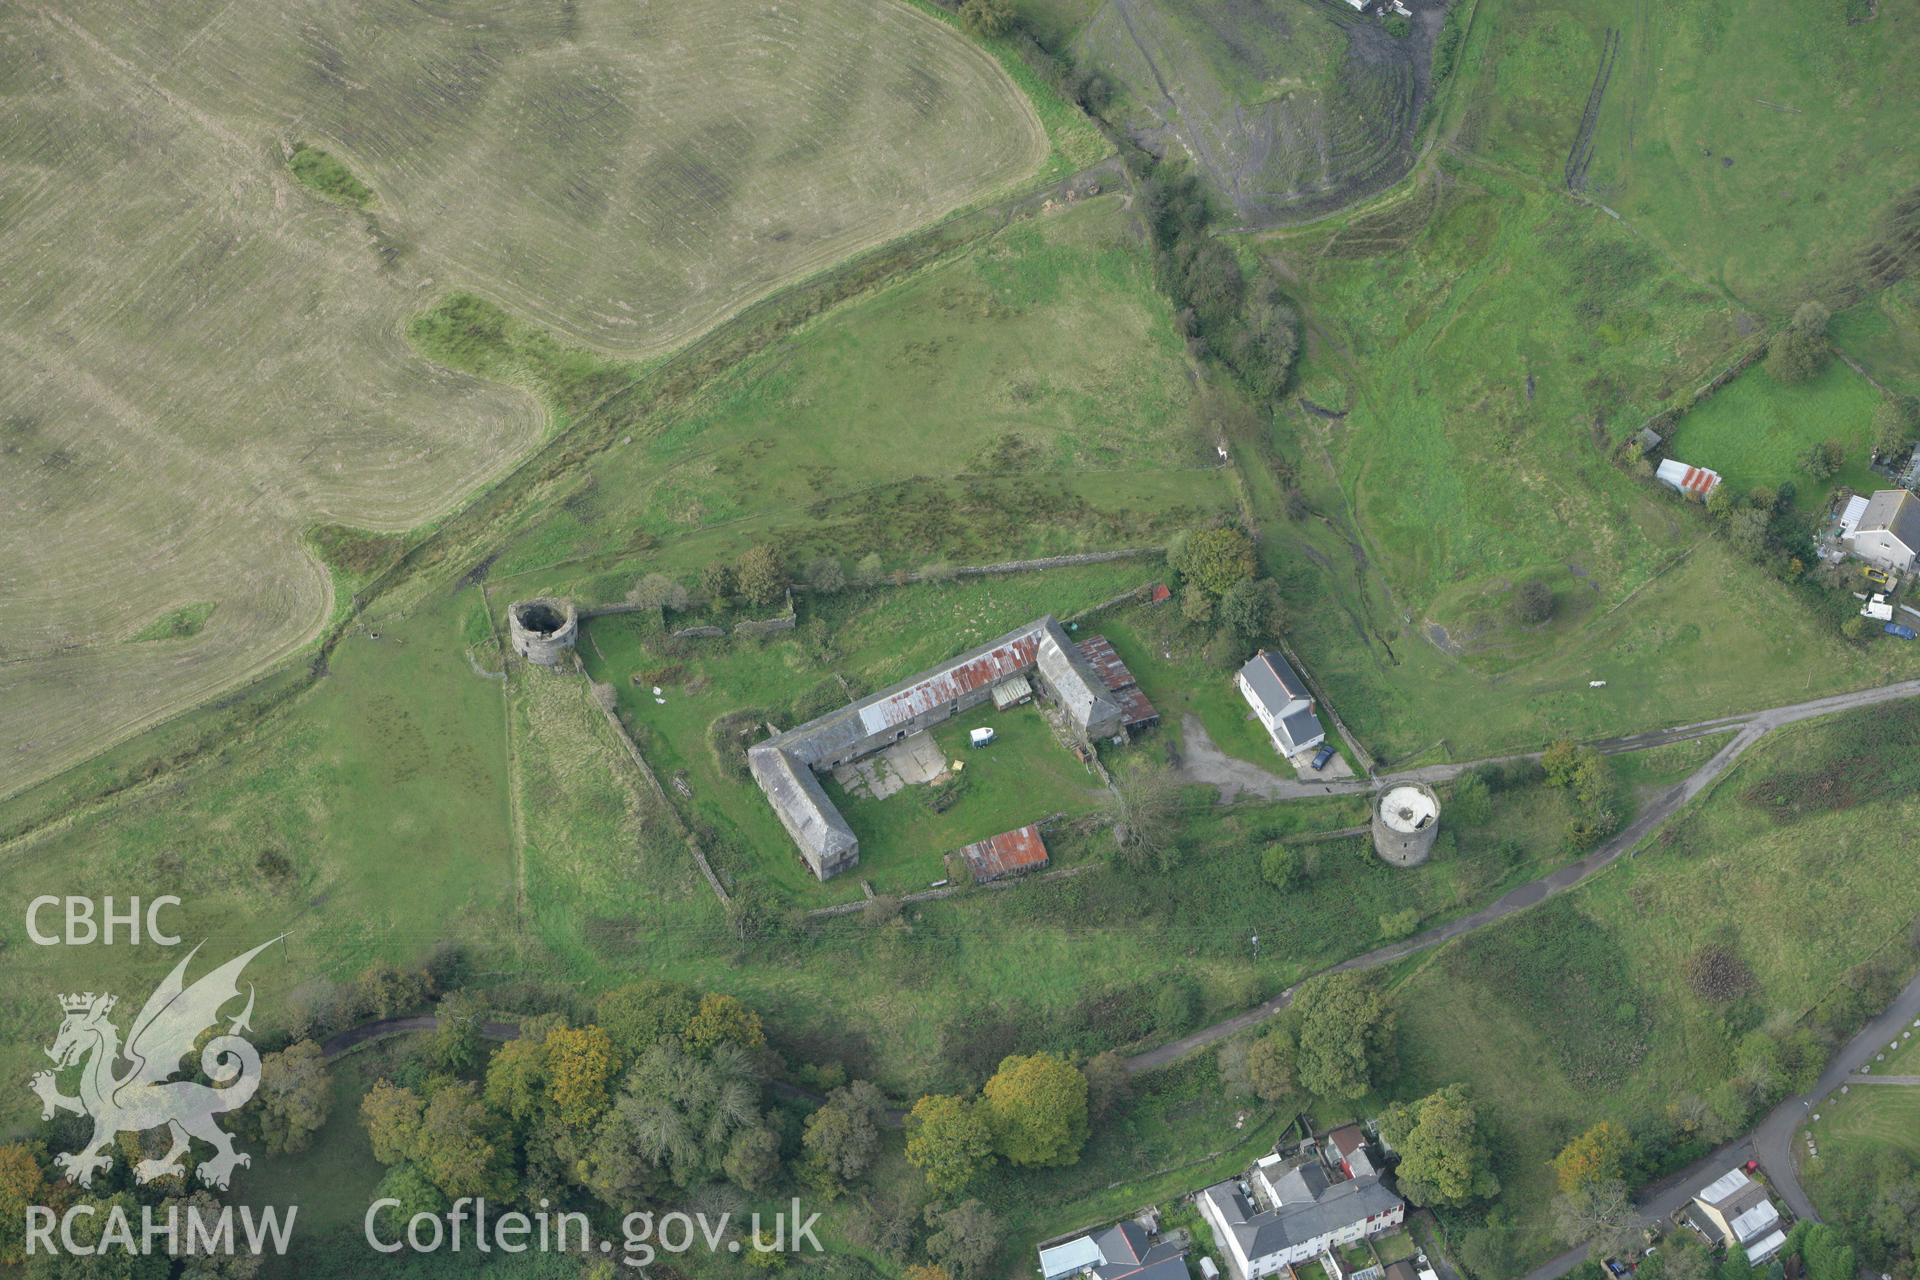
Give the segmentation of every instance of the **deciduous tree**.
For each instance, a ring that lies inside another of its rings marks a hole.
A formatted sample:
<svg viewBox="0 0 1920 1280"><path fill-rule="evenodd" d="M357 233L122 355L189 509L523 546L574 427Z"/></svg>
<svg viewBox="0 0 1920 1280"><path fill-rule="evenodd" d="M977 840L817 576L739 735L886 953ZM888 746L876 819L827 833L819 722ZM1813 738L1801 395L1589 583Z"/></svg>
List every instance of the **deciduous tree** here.
<svg viewBox="0 0 1920 1280"><path fill-rule="evenodd" d="M1587 1183L1620 1180L1623 1175L1626 1161L1631 1153L1631 1142L1626 1129L1611 1121L1601 1121L1568 1142L1554 1160L1557 1183L1561 1192L1570 1192Z"/></svg>
<svg viewBox="0 0 1920 1280"><path fill-rule="evenodd" d="M927 1241L927 1254L956 1280L977 1280L987 1274L1000 1247L1000 1225L998 1219L977 1200L970 1199L943 1211L929 1209L927 1217L929 1225L935 1229Z"/></svg>
<svg viewBox="0 0 1920 1280"><path fill-rule="evenodd" d="M688 1047L697 1052L707 1052L723 1045L730 1045L747 1052L757 1052L766 1046L766 1035L759 1015L737 998L730 995L711 993L702 997L696 1012L685 1028L685 1040Z"/></svg>
<svg viewBox="0 0 1920 1280"><path fill-rule="evenodd" d="M1013 1164L1029 1166L1055 1166L1075 1163L1089 1133L1086 1078L1073 1064L1053 1054L1041 1054L1008 1056L982 1090L998 1151Z"/></svg>
<svg viewBox="0 0 1920 1280"><path fill-rule="evenodd" d="M950 1095L927 1095L918 1100L908 1115L905 1153L908 1161L923 1171L929 1186L938 1192L950 1194L965 1190L986 1167L995 1153L991 1127L983 1109L970 1098Z"/></svg>
<svg viewBox="0 0 1920 1280"><path fill-rule="evenodd" d="M846 1186L866 1176L881 1146L880 1122L885 1110L885 1099L877 1087L866 1081L855 1081L830 1093L825 1103L806 1119L802 1140L811 1167L836 1188Z"/></svg>
<svg viewBox="0 0 1920 1280"><path fill-rule="evenodd" d="M1294 1091L1297 1048L1292 1030L1281 1026L1254 1040L1247 1050L1247 1071L1250 1084L1256 1096L1269 1103L1285 1098Z"/></svg>
<svg viewBox="0 0 1920 1280"><path fill-rule="evenodd" d="M1197 585L1210 597L1218 600L1237 585L1253 578L1256 569L1252 543L1242 530L1224 526L1200 530L1189 535L1180 546L1178 560L1173 566L1186 580Z"/></svg>
<svg viewBox="0 0 1920 1280"><path fill-rule="evenodd" d="M1300 1011L1296 1074L1302 1088L1328 1099L1352 1099L1364 1096L1391 1055L1395 1018L1375 984L1359 974L1345 973L1311 979L1299 988L1294 1005Z"/></svg>
<svg viewBox="0 0 1920 1280"><path fill-rule="evenodd" d="M383 1078L377 1081L362 1099L360 1113L369 1137L375 1159L383 1164L392 1165L408 1159L418 1133L424 1102L414 1091Z"/></svg>
<svg viewBox="0 0 1920 1280"><path fill-rule="evenodd" d="M579 1028L558 1027L549 1032L545 1041L545 1090L557 1121L566 1128L580 1133L590 1128L609 1104L609 1085L617 1066L617 1057L608 1033L594 1024Z"/></svg>
<svg viewBox="0 0 1920 1280"><path fill-rule="evenodd" d="M1496 1196L1500 1186L1492 1171L1490 1154L1479 1130L1478 1113L1464 1085L1456 1084L1445 1087L1412 1104L1399 1103L1389 1107L1381 1118L1381 1132L1401 1154L1398 1176L1401 1191L1411 1202L1428 1207L1457 1207Z"/></svg>
<svg viewBox="0 0 1920 1280"><path fill-rule="evenodd" d="M600 996L595 1005L595 1021L607 1032L615 1047L627 1061L635 1060L655 1043L665 1038L683 1036L699 1007L696 994L686 987L647 977L612 989Z"/></svg>
<svg viewBox="0 0 1920 1280"><path fill-rule="evenodd" d="M272 1152L297 1153L306 1150L314 1133L325 1124L331 1109L332 1095L320 1046L307 1039L262 1057L255 1111L263 1143Z"/></svg>

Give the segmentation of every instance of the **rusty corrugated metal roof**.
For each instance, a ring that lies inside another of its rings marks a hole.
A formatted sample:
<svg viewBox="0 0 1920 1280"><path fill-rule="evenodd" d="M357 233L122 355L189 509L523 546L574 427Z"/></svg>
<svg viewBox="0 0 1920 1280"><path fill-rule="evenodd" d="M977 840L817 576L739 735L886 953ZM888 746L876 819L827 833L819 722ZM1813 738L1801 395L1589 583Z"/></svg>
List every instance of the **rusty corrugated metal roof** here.
<svg viewBox="0 0 1920 1280"><path fill-rule="evenodd" d="M865 731L871 735L944 705L1035 665L1040 636L1035 632L1027 632L964 663L936 671L923 680L860 709L860 718Z"/></svg>
<svg viewBox="0 0 1920 1280"><path fill-rule="evenodd" d="M1036 825L1029 825L965 846L960 852L976 882L983 883L1009 875L1018 874L1046 866L1049 855Z"/></svg>
<svg viewBox="0 0 1920 1280"><path fill-rule="evenodd" d="M1078 647L1083 656L1088 660L1111 692L1134 686L1137 682L1110 642L1104 635L1095 635L1081 642Z"/></svg>
<svg viewBox="0 0 1920 1280"><path fill-rule="evenodd" d="M1159 721L1159 714L1145 694L1136 686L1114 691L1114 697L1121 709L1125 727L1131 731Z"/></svg>

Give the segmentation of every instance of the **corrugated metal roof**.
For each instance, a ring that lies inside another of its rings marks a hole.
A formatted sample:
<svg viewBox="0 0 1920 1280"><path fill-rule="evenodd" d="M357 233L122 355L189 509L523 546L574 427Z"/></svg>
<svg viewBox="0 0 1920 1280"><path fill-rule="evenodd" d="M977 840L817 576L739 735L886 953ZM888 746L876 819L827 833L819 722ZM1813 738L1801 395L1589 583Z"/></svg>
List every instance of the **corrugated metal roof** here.
<svg viewBox="0 0 1920 1280"><path fill-rule="evenodd" d="M1137 682L1110 642L1102 635L1095 635L1081 642L1078 647L1082 655L1087 659L1109 690L1116 692L1134 686Z"/></svg>
<svg viewBox="0 0 1920 1280"><path fill-rule="evenodd" d="M1869 501L1865 496L1853 495L1848 501L1839 519L1839 531L1842 539L1850 538L1855 534L1861 521L1868 509Z"/></svg>
<svg viewBox="0 0 1920 1280"><path fill-rule="evenodd" d="M1779 1222L1780 1216L1771 1200L1764 1200L1731 1221L1730 1225L1736 1237L1744 1243L1765 1232Z"/></svg>
<svg viewBox="0 0 1920 1280"><path fill-rule="evenodd" d="M860 707L860 721L867 734L878 734L897 724L903 723L1035 665L1040 636L1029 631L961 664L937 670L911 686Z"/></svg>
<svg viewBox="0 0 1920 1280"><path fill-rule="evenodd" d="M1057 1280L1061 1277L1071 1275L1104 1261L1100 1250L1090 1236L1082 1236L1063 1244L1039 1251L1040 1267L1044 1280Z"/></svg>
<svg viewBox="0 0 1920 1280"><path fill-rule="evenodd" d="M1160 716L1157 710L1143 692L1136 685L1114 692L1114 697L1120 707L1125 727L1131 731L1159 721Z"/></svg>
<svg viewBox="0 0 1920 1280"><path fill-rule="evenodd" d="M1721 477L1709 468L1697 467L1669 458L1661 462L1656 471L1656 478L1684 493L1705 499L1720 482Z"/></svg>
<svg viewBox="0 0 1920 1280"><path fill-rule="evenodd" d="M1048 854L1037 826L1029 825L965 846L960 852L976 882L983 883L1009 875L1030 871L1048 865Z"/></svg>

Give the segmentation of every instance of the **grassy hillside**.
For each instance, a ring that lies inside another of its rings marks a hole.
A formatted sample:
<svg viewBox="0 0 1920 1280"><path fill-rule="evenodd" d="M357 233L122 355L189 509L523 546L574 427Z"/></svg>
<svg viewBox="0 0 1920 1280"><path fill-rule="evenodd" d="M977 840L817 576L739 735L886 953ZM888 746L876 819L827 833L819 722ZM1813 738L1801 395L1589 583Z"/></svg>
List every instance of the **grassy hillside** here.
<svg viewBox="0 0 1920 1280"><path fill-rule="evenodd" d="M1689 283L1635 236L1604 214L1480 167L1443 159L1437 173L1393 203L1332 228L1260 238L1260 248L1297 277L1314 325L1296 398L1279 416L1276 471L1254 493L1270 517L1263 553L1287 589L1294 642L1351 724L1388 760L1431 751L1462 759L1564 734L1595 736L1696 719L1859 685L1905 669L1910 658L1885 646L1852 649L1797 594L1730 552L1699 511L1618 465L1613 448L1652 413L1701 386L1745 348L1739 314L1715 293ZM1685 458L1710 445L1748 483L1796 481L1810 504L1827 491L1799 472L1801 440L1848 440L1854 480L1872 413L1872 390L1839 364L1804 387L1781 389L1760 369L1736 381L1682 422L1676 447ZM1550 622L1521 626L1511 615L1515 588L1530 577L1546 581L1555 599ZM1299 485L1311 514L1287 521L1281 486Z"/></svg>
<svg viewBox="0 0 1920 1280"><path fill-rule="evenodd" d="M1901 841L1887 836L1920 816L1911 747L1920 743L1920 713L1904 704L1781 731L1755 749L1695 808L1676 819L1639 854L1568 898L1439 953L1399 988L1403 1024L1401 1091L1413 1094L1453 1080L1467 1080L1496 1114L1505 1202L1523 1225L1521 1260L1557 1250L1547 1233L1550 1181L1536 1173L1567 1139L1603 1117L1618 1120L1644 1141L1684 1142L1689 1135L1675 1129L1690 1097L1732 1115L1720 1132L1738 1132L1742 1108L1752 1101L1738 1047L1755 1030L1778 1035L1822 1024L1825 1006L1849 1001L1862 965L1883 966L1904 978L1917 960L1911 926L1920 909L1920 877ZM1690 977L1692 959L1710 946L1734 955L1739 987L1706 996ZM1842 1014L1838 1025L1849 1030L1860 1014Z"/></svg>
<svg viewBox="0 0 1920 1280"><path fill-rule="evenodd" d="M1196 395L1166 300L1156 291L1122 200L1104 196L1059 207L1014 224L960 255L851 302L710 381L685 402L636 422L637 432L567 479L568 496L530 508L489 569L523 595L537 589L606 590L592 578L620 564L687 571L760 540L779 542L796 565L815 555L877 556L887 569L1156 542L1230 502L1229 487L1210 450L1209 416L1218 406Z"/></svg>
<svg viewBox="0 0 1920 1280"><path fill-rule="evenodd" d="M1908 8L1827 1L1794 7L1764 3L1653 5L1627 0L1591 4L1548 0L1489 0L1479 5L1467 62L1478 72L1459 141L1479 154L1561 187L1569 181L1610 207L1699 280L1756 307L1782 314L1807 295L1835 298L1871 277L1883 278L1887 260L1912 252L1911 214L1896 217L1894 205L1914 185L1908 140L1920 119L1920 102L1895 86L1920 49L1920 22ZM1595 84L1605 85L1587 137L1585 168L1580 168L1575 147Z"/></svg>
<svg viewBox="0 0 1920 1280"><path fill-rule="evenodd" d="M508 806L509 763L499 682L478 676L469 662L470 625L479 614L477 591L437 600L411 617L388 616L340 646L326 680L279 717L179 773L0 849L0 885L22 902L48 890L47 868L59 867L55 892L115 897L177 895L184 905L162 919L189 946L204 941L203 961L216 964L284 930L289 937L248 969L262 992L256 1024L269 1032L291 1029L324 1000L330 983L347 982L375 960L417 961L443 940L463 947L486 965L514 962L517 864ZM53 993L73 989L112 990L135 1009L177 958L150 946L41 947L30 945L18 911L3 926L12 984L0 1008L7 1068L25 1074L58 1025ZM0 1117L22 1120L30 1095L6 1098Z"/></svg>
<svg viewBox="0 0 1920 1280"><path fill-rule="evenodd" d="M593 345L656 354L786 283L1029 178L1050 152L1042 122L994 59L924 14L894 0L838 0L802 7L507 3L474 20L392 0L327 8L7 10L0 18L0 164L14 177L0 196L0 275L22 283L0 306L0 335L18 372L0 392L0 502L21 514L0 536L9 574L0 680L0 731L25 750L0 788L23 786L288 657L328 616L329 583L298 537L310 523L408 530L445 512L528 450L548 425L531 400L421 362L399 336L433 289L472 288ZM198 634L147 645L125 639L187 600L217 605Z"/></svg>
<svg viewBox="0 0 1920 1280"><path fill-rule="evenodd" d="M1296 221L1342 206L1393 183L1411 166L1439 9L1421 9L1408 36L1391 35L1382 22L1309 0L1213 0L1197 5L1144 0L1108 0L1098 5L1033 4L1036 25L1058 37L1078 18L1069 46L1078 65L1102 78L1117 96L1110 113L1155 152L1189 155L1240 221L1256 226Z"/></svg>

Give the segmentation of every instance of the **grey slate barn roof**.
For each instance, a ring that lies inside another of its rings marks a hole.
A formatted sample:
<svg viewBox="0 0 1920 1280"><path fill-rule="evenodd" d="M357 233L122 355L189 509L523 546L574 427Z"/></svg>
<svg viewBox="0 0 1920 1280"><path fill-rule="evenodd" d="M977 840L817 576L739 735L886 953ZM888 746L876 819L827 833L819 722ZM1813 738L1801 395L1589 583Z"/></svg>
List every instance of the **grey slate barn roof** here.
<svg viewBox="0 0 1920 1280"><path fill-rule="evenodd" d="M1310 1198L1296 1203L1282 1190L1287 1203L1258 1213L1233 1181L1216 1184L1201 1192L1211 1201L1249 1259L1257 1259L1297 1245L1304 1244L1358 1222L1390 1212L1402 1202L1375 1176L1366 1176L1326 1186Z"/></svg>
<svg viewBox="0 0 1920 1280"><path fill-rule="evenodd" d="M1073 725L1092 739L1120 732L1124 713L1054 616L1048 615L928 670L753 746L748 753L750 770L811 869L823 880L857 861L857 839L812 775L869 754L950 714L957 706L986 700L997 683L1017 675L1036 674L1045 691L1058 701Z"/></svg>
<svg viewBox="0 0 1920 1280"><path fill-rule="evenodd" d="M857 855L858 839L826 794L812 770L784 751L756 749L749 752L749 767L754 778L768 798L784 827L822 878L842 868L839 864Z"/></svg>

